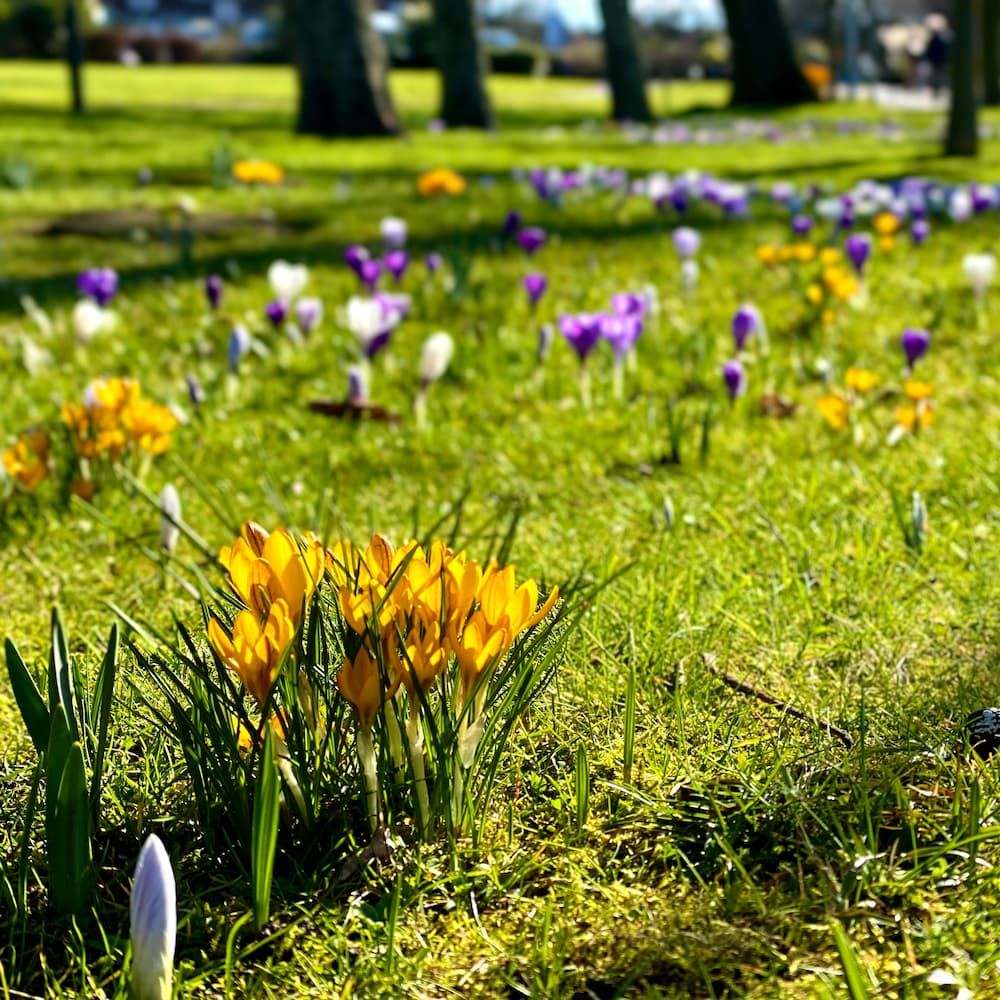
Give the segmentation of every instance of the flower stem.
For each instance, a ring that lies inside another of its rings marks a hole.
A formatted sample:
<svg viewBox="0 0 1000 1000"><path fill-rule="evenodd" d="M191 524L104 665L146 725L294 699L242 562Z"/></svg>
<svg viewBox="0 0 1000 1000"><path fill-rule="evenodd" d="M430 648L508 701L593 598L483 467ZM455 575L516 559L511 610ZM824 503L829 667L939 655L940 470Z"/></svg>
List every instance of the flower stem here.
<svg viewBox="0 0 1000 1000"><path fill-rule="evenodd" d="M378 791L377 764L372 732L371 728L359 725L357 733L357 749L362 768L368 818L373 832L378 828Z"/></svg>

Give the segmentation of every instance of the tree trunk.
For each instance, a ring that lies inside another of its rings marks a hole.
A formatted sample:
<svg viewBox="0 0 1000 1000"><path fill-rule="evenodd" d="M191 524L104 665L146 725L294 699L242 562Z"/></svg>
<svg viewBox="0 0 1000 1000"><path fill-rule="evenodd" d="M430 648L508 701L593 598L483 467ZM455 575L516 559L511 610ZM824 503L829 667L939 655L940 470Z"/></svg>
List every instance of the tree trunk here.
<svg viewBox="0 0 1000 1000"><path fill-rule="evenodd" d="M982 0L983 73L984 79L984 104L991 106L1000 105L1000 51L998 47L1000 41L1000 0Z"/></svg>
<svg viewBox="0 0 1000 1000"><path fill-rule="evenodd" d="M354 136L392 134L401 131L387 84L387 58L383 44L371 24L372 0L288 0L287 15L290 20L300 85L297 132L325 136Z"/></svg>
<svg viewBox="0 0 1000 1000"><path fill-rule="evenodd" d="M487 129L492 128L493 122L489 100L485 85L485 57L479 42L476 17L473 0L434 0L434 42L442 90L441 117L448 126Z"/></svg>
<svg viewBox="0 0 1000 1000"><path fill-rule="evenodd" d="M612 115L614 119L647 122L652 118L646 95L643 75L628 0L600 0L605 48L606 73L612 94Z"/></svg>
<svg viewBox="0 0 1000 1000"><path fill-rule="evenodd" d="M947 135L944 152L946 156L976 156L978 151L978 131L974 76L974 53L973 0L953 0L952 9L953 39L951 53L951 103Z"/></svg>
<svg viewBox="0 0 1000 1000"><path fill-rule="evenodd" d="M71 106L74 114L84 114L86 109L83 89L82 72L83 56L78 17L75 0L66 0L65 9L66 55L70 78L71 90Z"/></svg>
<svg viewBox="0 0 1000 1000"><path fill-rule="evenodd" d="M790 36L777 0L723 0L730 40L733 71L731 105L738 106L775 107L792 105L815 100L816 96L805 79L796 60Z"/></svg>

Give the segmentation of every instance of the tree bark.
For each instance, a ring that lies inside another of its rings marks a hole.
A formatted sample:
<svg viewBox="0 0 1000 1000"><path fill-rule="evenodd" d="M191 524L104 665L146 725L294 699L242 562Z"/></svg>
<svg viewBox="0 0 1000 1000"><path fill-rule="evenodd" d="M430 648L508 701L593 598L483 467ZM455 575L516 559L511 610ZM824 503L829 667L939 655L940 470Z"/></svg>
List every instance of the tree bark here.
<svg viewBox="0 0 1000 1000"><path fill-rule="evenodd" d="M1000 42L1000 0L982 0L982 31L983 43L982 61L983 65L984 103L989 106L1000 106Z"/></svg>
<svg viewBox="0 0 1000 1000"><path fill-rule="evenodd" d="M79 22L75 0L66 0L65 7L66 55L69 72L71 89L71 106L74 114L82 115L86 111L82 75L83 55L81 38L79 28Z"/></svg>
<svg viewBox="0 0 1000 1000"><path fill-rule="evenodd" d="M441 117L448 126L484 129L493 128L493 119L485 83L485 57L479 42L477 21L473 0L434 0L434 43L442 90Z"/></svg>
<svg viewBox="0 0 1000 1000"><path fill-rule="evenodd" d="M290 20L299 80L298 132L324 136L357 136L393 134L401 131L387 83L387 57L383 44L371 24L372 0L288 0L286 13Z"/></svg>
<svg viewBox="0 0 1000 1000"><path fill-rule="evenodd" d="M600 0L605 48L606 73L612 94L612 117L619 121L627 120L649 122L652 118L646 95L644 77L640 61L628 0Z"/></svg>
<svg viewBox="0 0 1000 1000"><path fill-rule="evenodd" d="M951 104L944 152L945 156L976 156L978 151L978 131L976 101L974 81L974 51L973 0L953 0L952 9L953 40L951 50Z"/></svg>
<svg viewBox="0 0 1000 1000"><path fill-rule="evenodd" d="M803 75L795 57L791 39L778 0L723 0L730 41L733 70L731 106L770 107L789 106L815 100L816 96Z"/></svg>

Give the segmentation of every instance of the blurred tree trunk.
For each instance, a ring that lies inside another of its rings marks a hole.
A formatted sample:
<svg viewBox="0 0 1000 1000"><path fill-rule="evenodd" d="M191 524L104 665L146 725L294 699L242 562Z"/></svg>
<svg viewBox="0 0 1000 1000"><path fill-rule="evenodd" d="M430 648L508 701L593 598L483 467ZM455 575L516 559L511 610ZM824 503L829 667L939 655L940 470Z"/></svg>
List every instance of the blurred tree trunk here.
<svg viewBox="0 0 1000 1000"><path fill-rule="evenodd" d="M815 100L815 95L804 77L796 60L789 32L777 0L723 0L730 40L733 72L731 105L740 106L786 106Z"/></svg>
<svg viewBox="0 0 1000 1000"><path fill-rule="evenodd" d="M984 104L991 106L1000 105L1000 43L1000 0L982 0L983 71L984 77Z"/></svg>
<svg viewBox="0 0 1000 1000"><path fill-rule="evenodd" d="M434 0L434 42L442 90L441 117L449 127L462 127L488 129L493 125L491 109L485 85L485 57L479 42L477 20L473 0Z"/></svg>
<svg viewBox="0 0 1000 1000"><path fill-rule="evenodd" d="M353 136L393 134L400 129L387 84L387 55L380 39L371 24L372 0L287 0L286 10L299 78L298 132L326 136Z"/></svg>
<svg viewBox="0 0 1000 1000"><path fill-rule="evenodd" d="M952 9L953 40L951 51L951 104L944 153L948 156L976 156L978 151L978 132L974 74L974 47L973 0L953 0Z"/></svg>
<svg viewBox="0 0 1000 1000"><path fill-rule="evenodd" d="M612 94L612 115L614 119L647 122L652 118L647 100L643 75L628 0L600 0L605 48L606 73Z"/></svg>
<svg viewBox="0 0 1000 1000"><path fill-rule="evenodd" d="M84 114L86 109L83 88L82 72L83 58L82 43L79 27L79 20L75 0L66 0L65 7L66 55L70 78L72 110L74 114Z"/></svg>

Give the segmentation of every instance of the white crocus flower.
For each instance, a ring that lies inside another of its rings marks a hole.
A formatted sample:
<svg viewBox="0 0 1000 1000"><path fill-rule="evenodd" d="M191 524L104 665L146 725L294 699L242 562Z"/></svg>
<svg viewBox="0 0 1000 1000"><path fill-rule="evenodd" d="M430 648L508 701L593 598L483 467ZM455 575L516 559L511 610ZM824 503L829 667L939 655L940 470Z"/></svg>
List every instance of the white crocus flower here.
<svg viewBox="0 0 1000 1000"><path fill-rule="evenodd" d="M151 833L142 847L136 867L130 898L130 933L133 952L131 993L134 1000L170 1000L172 993L173 963L176 938L176 890L174 876L166 850L157 836Z"/></svg>
<svg viewBox="0 0 1000 1000"><path fill-rule="evenodd" d="M423 345L420 362L420 385L414 403L416 422L419 427L426 426L426 403L428 391L431 384L441 378L447 369L454 351L454 343L452 337L444 331L439 331L428 338Z"/></svg>
<svg viewBox="0 0 1000 1000"><path fill-rule="evenodd" d="M405 246L408 234L408 227L406 222L401 218L390 216L382 219L380 228L383 241L387 249L400 249Z"/></svg>
<svg viewBox="0 0 1000 1000"><path fill-rule="evenodd" d="M72 312L72 324L75 336L82 343L88 343L109 324L110 314L90 299L81 299L75 305Z"/></svg>
<svg viewBox="0 0 1000 1000"><path fill-rule="evenodd" d="M167 484L160 495L161 517L161 546L168 555L172 555L179 540L180 530L178 526L181 516L181 504L179 495L173 484Z"/></svg>
<svg viewBox="0 0 1000 1000"><path fill-rule="evenodd" d="M295 265L283 260L277 260L272 263L268 270L268 280L274 294L277 298L290 303L297 299L307 284L309 277L309 272L305 265Z"/></svg>
<svg viewBox="0 0 1000 1000"><path fill-rule="evenodd" d="M995 255L988 253L968 254L963 258L962 266L965 277L969 283L977 300L983 299L989 286L993 281L996 273L996 260Z"/></svg>

